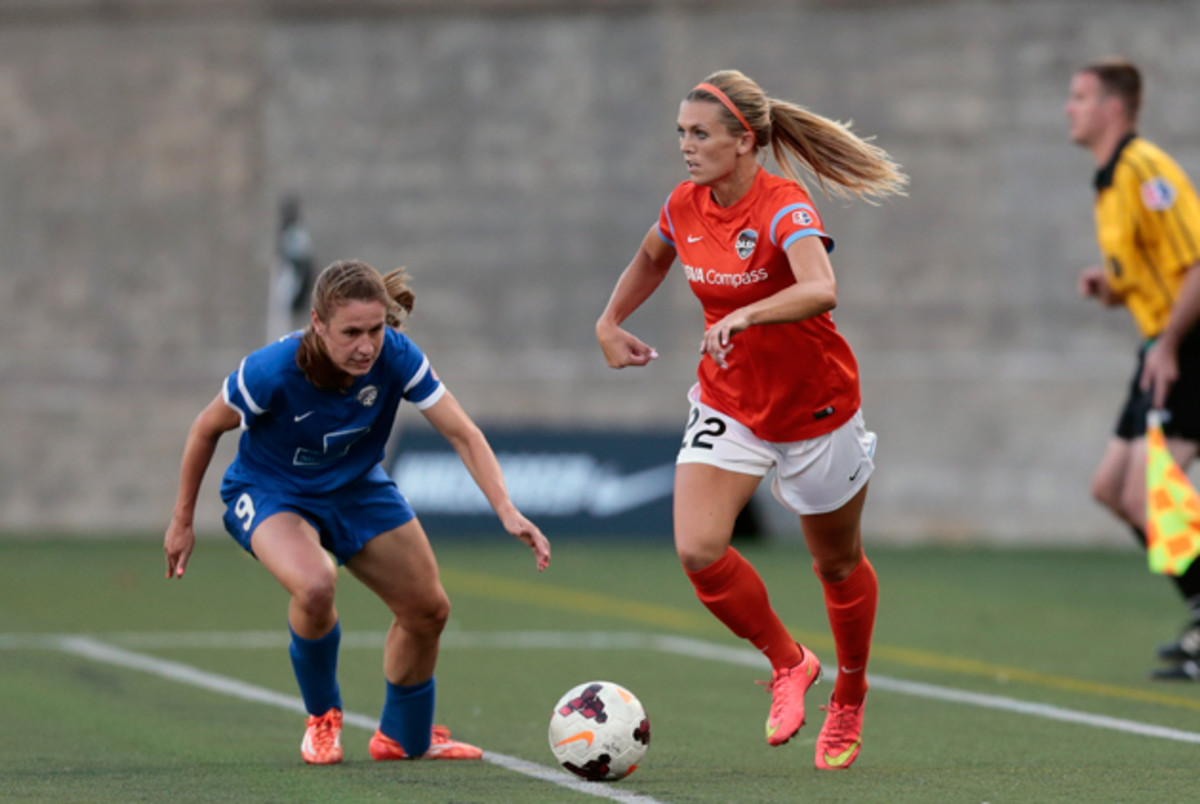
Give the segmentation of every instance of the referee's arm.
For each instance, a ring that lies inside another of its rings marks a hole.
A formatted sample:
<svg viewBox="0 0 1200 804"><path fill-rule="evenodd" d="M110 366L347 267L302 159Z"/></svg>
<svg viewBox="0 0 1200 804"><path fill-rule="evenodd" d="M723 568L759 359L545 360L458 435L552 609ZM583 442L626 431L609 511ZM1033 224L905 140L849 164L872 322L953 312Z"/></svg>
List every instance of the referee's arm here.
<svg viewBox="0 0 1200 804"><path fill-rule="evenodd" d="M1178 355L1181 343L1200 320L1200 263L1193 263L1187 269L1174 303L1166 326L1157 338L1153 346L1147 351L1140 384L1143 390L1153 389L1155 408L1163 408L1171 387L1178 378Z"/></svg>

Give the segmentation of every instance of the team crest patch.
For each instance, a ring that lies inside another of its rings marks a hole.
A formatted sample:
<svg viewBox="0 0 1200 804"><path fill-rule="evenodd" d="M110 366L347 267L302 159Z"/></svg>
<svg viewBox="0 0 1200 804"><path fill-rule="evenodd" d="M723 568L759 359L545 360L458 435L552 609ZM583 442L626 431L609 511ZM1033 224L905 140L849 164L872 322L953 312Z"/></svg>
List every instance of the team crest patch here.
<svg viewBox="0 0 1200 804"><path fill-rule="evenodd" d="M378 390L376 386L372 385L368 385L361 389L356 396L357 401L366 407L370 407L376 402L378 395Z"/></svg>
<svg viewBox="0 0 1200 804"><path fill-rule="evenodd" d="M792 213L792 220L794 224L806 226L812 225L813 219L808 211L801 209Z"/></svg>
<svg viewBox="0 0 1200 804"><path fill-rule="evenodd" d="M1159 211L1164 211L1171 208L1177 196L1177 192L1174 186L1163 177L1159 176L1144 182L1141 186L1141 194L1144 205L1150 210Z"/></svg>
<svg viewBox="0 0 1200 804"><path fill-rule="evenodd" d="M757 244L758 236L756 231L752 229L746 229L739 233L735 242L735 249L739 257L744 260L752 255Z"/></svg>

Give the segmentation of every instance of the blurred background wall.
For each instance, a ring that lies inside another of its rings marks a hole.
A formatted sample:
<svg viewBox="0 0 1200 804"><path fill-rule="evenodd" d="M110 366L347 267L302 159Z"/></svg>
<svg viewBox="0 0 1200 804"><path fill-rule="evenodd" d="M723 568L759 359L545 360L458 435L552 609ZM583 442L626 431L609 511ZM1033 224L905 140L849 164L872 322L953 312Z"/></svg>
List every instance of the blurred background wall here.
<svg viewBox="0 0 1200 804"><path fill-rule="evenodd" d="M881 438L865 529L875 540L1124 545L1128 536L1089 500L1088 483L1122 399L1137 339L1128 315L1081 302L1073 289L1076 270L1094 260L1089 155L1068 143L1063 108L1072 68L1095 57L1122 54L1142 65L1148 88L1142 130L1200 178L1200 6L1192 2L1046 0L706 2L683 0L379 0L1 0L0 28L0 531L160 532L169 518L187 426L244 354L265 342L268 289L281 196L298 193L320 264L348 256L411 271L419 302L409 330L479 423L682 429L702 319L680 270L628 324L662 355L649 369L614 372L604 367L591 328L614 283L672 187L686 176L677 153L675 117L681 96L712 70L737 66L775 96L797 101L877 138L912 175L911 196L874 207L815 196L835 239L841 303L834 317L861 360L867 421ZM236 439L227 436L206 483L198 526L219 529L217 481Z"/></svg>

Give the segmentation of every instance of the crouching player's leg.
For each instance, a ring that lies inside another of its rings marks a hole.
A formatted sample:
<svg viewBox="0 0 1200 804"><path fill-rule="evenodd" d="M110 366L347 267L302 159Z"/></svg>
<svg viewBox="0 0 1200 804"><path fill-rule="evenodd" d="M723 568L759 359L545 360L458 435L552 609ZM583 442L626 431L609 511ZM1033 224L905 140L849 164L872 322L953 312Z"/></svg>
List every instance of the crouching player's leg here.
<svg viewBox="0 0 1200 804"><path fill-rule="evenodd" d="M309 715L301 748L303 760L310 764L336 764L344 758L340 738L342 727L342 702L337 677L337 665L341 633L334 601L337 575L333 561L322 547L316 530L311 523L293 511L283 510L266 517L254 531L249 543L255 555L289 593L288 624L291 637L289 652L302 697Z"/></svg>
<svg viewBox="0 0 1200 804"><path fill-rule="evenodd" d="M445 759L481 759L482 749L450 738L449 729L433 723L436 698L435 670L441 633L449 616L450 603L440 582L435 557L420 524L414 517L403 525L383 533L367 542L346 564L352 573L383 600L395 617L386 636L384 655L386 693L380 724L368 747L375 760L416 758Z"/></svg>

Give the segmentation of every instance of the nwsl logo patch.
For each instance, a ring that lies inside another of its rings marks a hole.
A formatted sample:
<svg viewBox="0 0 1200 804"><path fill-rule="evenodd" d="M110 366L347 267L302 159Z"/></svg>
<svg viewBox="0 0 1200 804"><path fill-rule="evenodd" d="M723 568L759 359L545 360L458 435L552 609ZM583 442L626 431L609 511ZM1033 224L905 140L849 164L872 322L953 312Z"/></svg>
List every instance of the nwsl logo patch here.
<svg viewBox="0 0 1200 804"><path fill-rule="evenodd" d="M735 242L735 250L739 257L744 260L752 255L757 244L758 236L756 231L752 229L746 229L739 233Z"/></svg>
<svg viewBox="0 0 1200 804"><path fill-rule="evenodd" d="M1160 175L1145 182L1141 186L1141 194L1144 205L1150 210L1159 211L1164 211L1171 208L1177 196L1177 192L1173 185Z"/></svg>

